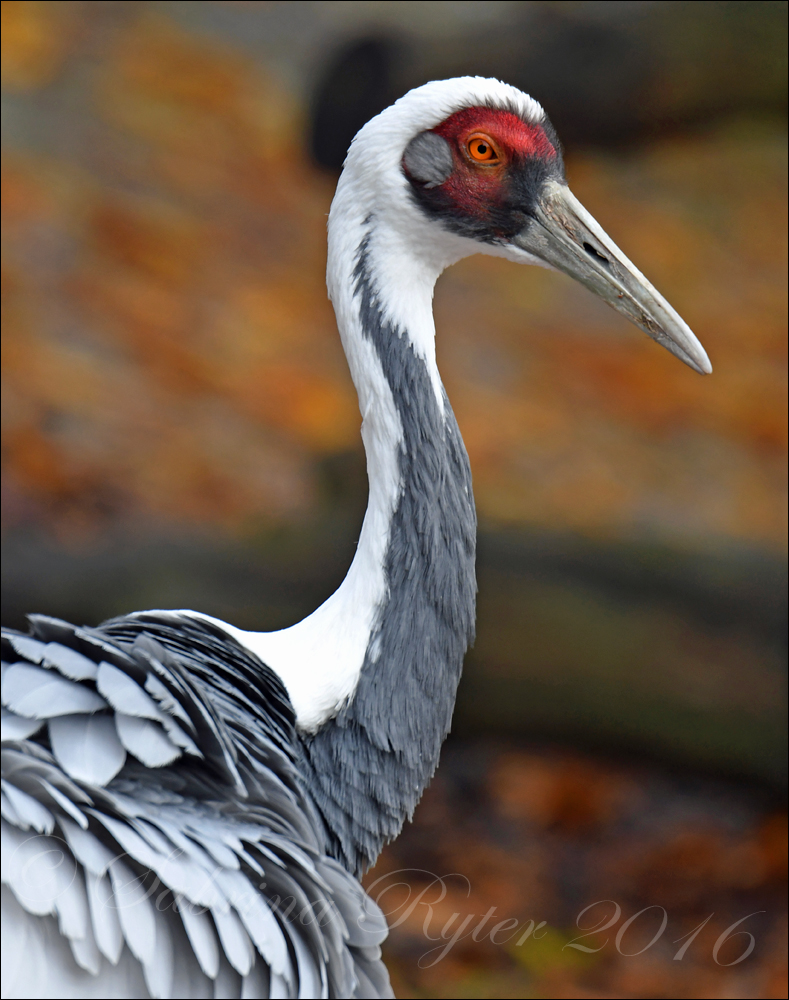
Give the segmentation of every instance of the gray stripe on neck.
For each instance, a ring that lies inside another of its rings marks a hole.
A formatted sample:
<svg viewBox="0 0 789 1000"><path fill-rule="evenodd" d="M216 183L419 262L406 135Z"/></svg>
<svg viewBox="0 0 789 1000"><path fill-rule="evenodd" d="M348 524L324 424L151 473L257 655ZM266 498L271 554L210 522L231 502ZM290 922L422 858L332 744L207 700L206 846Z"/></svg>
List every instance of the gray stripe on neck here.
<svg viewBox="0 0 789 1000"><path fill-rule="evenodd" d="M383 845L395 836L412 813L438 763L441 746L449 730L464 654L474 635L476 520L468 459L453 412L444 393L444 411L439 408L426 364L414 351L407 335L386 322L368 264L369 235L360 244L354 276L363 334L375 347L403 426L403 445L399 458L402 492L392 518L385 563L388 592L370 641L355 695L339 714L304 745L313 770L315 798L335 834L337 854L353 870L360 871L373 863Z"/></svg>

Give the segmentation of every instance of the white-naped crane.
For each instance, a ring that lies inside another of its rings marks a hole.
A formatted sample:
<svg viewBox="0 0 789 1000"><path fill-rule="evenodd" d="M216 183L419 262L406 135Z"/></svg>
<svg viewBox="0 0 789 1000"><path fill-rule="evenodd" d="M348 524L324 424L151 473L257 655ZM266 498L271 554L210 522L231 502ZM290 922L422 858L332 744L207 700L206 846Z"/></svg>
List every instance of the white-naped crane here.
<svg viewBox="0 0 789 1000"><path fill-rule="evenodd" d="M436 365L431 300L436 279L448 265L476 251L555 268L580 281L700 374L712 371L706 353L686 325L568 190L557 136L539 104L521 91L492 79L466 77L429 83L410 92L366 125L350 147L329 216L328 286L360 404L369 481L369 501L355 557L340 588L306 620L276 633L251 633L194 611L148 611L117 618L91 628L33 614L29 634L3 632L3 997L391 997L379 946L387 933L385 918L357 881L411 815L435 769L450 723L464 654L473 635L475 608L475 513L468 458Z"/></svg>

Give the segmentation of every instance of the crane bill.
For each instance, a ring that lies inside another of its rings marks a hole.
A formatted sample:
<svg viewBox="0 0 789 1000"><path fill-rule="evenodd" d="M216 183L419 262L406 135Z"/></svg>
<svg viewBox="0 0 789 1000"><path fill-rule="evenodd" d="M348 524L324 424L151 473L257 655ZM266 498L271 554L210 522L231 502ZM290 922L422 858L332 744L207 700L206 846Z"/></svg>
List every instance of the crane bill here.
<svg viewBox="0 0 789 1000"><path fill-rule="evenodd" d="M624 315L656 341L701 375L711 373L712 367L703 347L687 325L663 297L620 250L564 183L551 180L545 184L533 216L525 228L511 239L513 245L574 278Z"/></svg>

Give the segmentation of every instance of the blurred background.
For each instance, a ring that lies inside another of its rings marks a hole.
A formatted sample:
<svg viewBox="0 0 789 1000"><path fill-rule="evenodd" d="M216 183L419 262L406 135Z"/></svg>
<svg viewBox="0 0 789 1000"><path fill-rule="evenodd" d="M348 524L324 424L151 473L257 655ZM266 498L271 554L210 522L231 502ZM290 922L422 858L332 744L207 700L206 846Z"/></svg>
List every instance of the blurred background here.
<svg viewBox="0 0 789 1000"><path fill-rule="evenodd" d="M565 144L568 179L577 196L687 320L711 356L716 374L702 380L566 277L480 257L461 262L440 279L436 297L439 364L471 456L480 521L478 641L467 660L453 731L437 778L404 836L385 853L371 878L404 867L468 876L453 910L548 922L546 936L519 949L466 939L432 970L418 964L426 945L419 909L392 932L388 955L399 997L785 997L785 868L786 333L786 2L2 2L3 130L3 622L20 628L31 609L89 623L143 607L194 607L251 629L286 627L314 609L339 583L352 557L367 495L358 411L324 286L326 215L347 145L361 124L413 85L456 74L497 75L541 100ZM617 900L625 918L647 906L666 906L672 941L715 913L679 963L669 941L632 956L651 936L589 954L565 948L582 907L601 899ZM756 910L754 954L711 950L726 926Z"/></svg>

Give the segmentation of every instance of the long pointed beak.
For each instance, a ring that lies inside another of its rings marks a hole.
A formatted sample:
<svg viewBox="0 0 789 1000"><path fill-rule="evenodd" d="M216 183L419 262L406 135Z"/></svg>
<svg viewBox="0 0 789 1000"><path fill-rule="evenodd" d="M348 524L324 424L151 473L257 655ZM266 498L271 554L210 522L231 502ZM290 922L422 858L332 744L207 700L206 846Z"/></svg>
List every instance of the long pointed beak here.
<svg viewBox="0 0 789 1000"><path fill-rule="evenodd" d="M704 348L687 325L669 304L614 243L564 184L549 180L544 187L533 216L526 228L512 238L513 244L579 281L698 373L707 374L713 370Z"/></svg>

